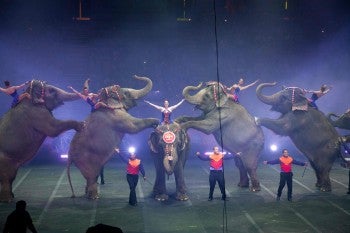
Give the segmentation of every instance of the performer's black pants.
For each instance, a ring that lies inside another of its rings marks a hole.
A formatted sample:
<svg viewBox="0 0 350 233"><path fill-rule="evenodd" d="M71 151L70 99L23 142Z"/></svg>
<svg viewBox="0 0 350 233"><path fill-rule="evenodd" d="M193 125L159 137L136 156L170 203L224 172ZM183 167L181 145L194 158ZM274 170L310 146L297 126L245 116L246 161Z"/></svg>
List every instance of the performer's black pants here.
<svg viewBox="0 0 350 233"><path fill-rule="evenodd" d="M292 179L293 173L291 172L281 172L280 175L280 181L278 189L277 196L280 197L282 193L282 191L286 183L287 183L287 189L288 187L287 195L288 199L292 198Z"/></svg>
<svg viewBox="0 0 350 233"><path fill-rule="evenodd" d="M127 174L127 180L130 188L129 203L131 205L135 205L137 203L136 192L136 187L138 182L139 176L137 175Z"/></svg>
<svg viewBox="0 0 350 233"><path fill-rule="evenodd" d="M225 189L224 175L222 170L210 170L209 181L210 187L209 198L212 198L213 196L213 194L215 187L217 181L223 198L226 198Z"/></svg>

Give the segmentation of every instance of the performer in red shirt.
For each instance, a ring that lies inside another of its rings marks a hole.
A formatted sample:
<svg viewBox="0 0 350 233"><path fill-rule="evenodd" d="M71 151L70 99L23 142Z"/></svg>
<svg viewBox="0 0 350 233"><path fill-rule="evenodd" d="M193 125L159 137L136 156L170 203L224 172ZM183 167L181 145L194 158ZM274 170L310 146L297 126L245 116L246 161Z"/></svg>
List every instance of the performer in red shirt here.
<svg viewBox="0 0 350 233"><path fill-rule="evenodd" d="M219 151L219 147L215 146L213 149L213 153L209 155L203 155L199 153L201 152L197 152L196 155L202 160L210 161L210 170L209 179L210 189L208 201L212 201L213 199L213 193L215 188L216 182L218 183L222 196L222 200L226 200L225 183L223 169L223 160L226 160L231 159L235 156L232 154L225 154L225 155ZM241 153L237 153L238 156Z"/></svg>
<svg viewBox="0 0 350 233"><path fill-rule="evenodd" d="M135 206L137 205L136 188L138 181L139 177L139 173L141 173L143 177L143 179L146 179L145 172L143 165L141 162L141 159L137 158L135 153L131 151L129 156L126 156L119 154L124 162L127 163L126 170L126 177L130 188L129 203L130 205ZM119 153L119 148L115 150Z"/></svg>
<svg viewBox="0 0 350 233"><path fill-rule="evenodd" d="M290 156L287 149L283 149L282 152L282 156L278 159L273 160L269 161L265 161L262 163L267 164L280 164L281 171L280 174L280 180L276 200L279 201L282 193L282 191L286 183L287 183L288 192L287 193L288 201L292 201L292 175L293 177L292 168L292 164L303 166L307 166L307 162L301 162L294 159Z"/></svg>

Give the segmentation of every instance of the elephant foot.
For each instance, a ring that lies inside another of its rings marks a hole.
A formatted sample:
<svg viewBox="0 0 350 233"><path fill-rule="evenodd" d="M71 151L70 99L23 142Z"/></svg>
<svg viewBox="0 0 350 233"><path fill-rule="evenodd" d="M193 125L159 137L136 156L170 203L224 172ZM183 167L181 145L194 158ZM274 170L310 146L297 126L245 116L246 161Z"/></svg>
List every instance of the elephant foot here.
<svg viewBox="0 0 350 233"><path fill-rule="evenodd" d="M155 199L158 201L164 201L168 200L169 196L165 194L157 194L159 195L155 195Z"/></svg>
<svg viewBox="0 0 350 233"><path fill-rule="evenodd" d="M258 192L261 191L260 185L259 187L256 187L252 186L251 188L250 186L250 191L254 192Z"/></svg>
<svg viewBox="0 0 350 233"><path fill-rule="evenodd" d="M189 198L187 194L183 193L178 193L176 196L176 200L182 201L186 201L190 199Z"/></svg>
<svg viewBox="0 0 350 233"><path fill-rule="evenodd" d="M332 191L330 186L322 186L320 189L320 191L325 192L331 192Z"/></svg>
<svg viewBox="0 0 350 233"><path fill-rule="evenodd" d="M250 189L252 192L257 192L261 190L260 185L260 183L256 180L252 180L252 185Z"/></svg>
<svg viewBox="0 0 350 233"><path fill-rule="evenodd" d="M0 194L0 202L6 203L10 203L14 200L14 196L13 193L4 193L6 192Z"/></svg>
<svg viewBox="0 0 350 233"><path fill-rule="evenodd" d="M331 186L330 184L324 184L316 183L315 185L320 191L325 192L330 192L332 191Z"/></svg>

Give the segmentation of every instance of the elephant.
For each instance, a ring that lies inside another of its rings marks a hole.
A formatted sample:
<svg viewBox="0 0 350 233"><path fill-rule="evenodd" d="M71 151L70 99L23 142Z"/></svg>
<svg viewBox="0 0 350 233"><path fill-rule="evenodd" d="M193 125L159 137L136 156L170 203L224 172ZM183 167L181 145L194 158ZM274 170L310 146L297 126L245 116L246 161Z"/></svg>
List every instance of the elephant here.
<svg viewBox="0 0 350 233"><path fill-rule="evenodd" d="M186 193L186 187L184 179L184 168L188 157L189 145L190 140L186 131L180 127L178 123L174 122L169 124L160 124L151 134L148 141L156 170L156 178L153 189L153 193L156 200L160 201L164 201L168 199L168 195L166 193L165 174L170 175L174 173L176 184L176 199L182 201L186 201L189 199Z"/></svg>
<svg viewBox="0 0 350 233"><path fill-rule="evenodd" d="M97 189L97 179L101 169L107 161L111 158L115 151L119 146L125 134L135 134L147 128L155 127L159 124L159 120L154 118L147 118L143 119L134 117L127 112L131 108L136 106L136 100L144 96L151 91L153 84L150 78L144 77L134 76L137 79L147 83L142 89L123 88L118 85L113 85L100 89L100 100L115 109L105 108L99 108L89 114L85 121L85 125L84 129L73 136L68 153L68 165L67 174L73 197L75 196L70 176L70 166L74 163L86 180L85 195L87 198L94 199L100 198Z"/></svg>
<svg viewBox="0 0 350 233"><path fill-rule="evenodd" d="M22 100L14 107L4 114L0 121L0 182L1 186L0 197L0 201L7 202L11 202L14 197L12 190L12 184L16 176L19 167L34 157L47 136L51 137L55 137L65 131L73 129L79 132L83 127L83 122L71 120L62 121L54 118L52 111L56 108L60 106L66 101L78 100L79 96L73 93L69 93L57 87L50 85L45 82L38 80L33 80L28 83L28 87L24 93L27 97Z"/></svg>
<svg viewBox="0 0 350 233"><path fill-rule="evenodd" d="M289 136L292 141L295 145L308 159L315 172L317 180L316 185L322 191L331 191L331 184L329 174L333 163L340 154L340 138L336 130L330 123L324 114L316 109L308 106L308 100L305 96L305 92L302 88L294 87L284 88L278 92L268 96L262 94L262 90L266 87L273 87L278 83L262 83L257 87L256 92L258 99L264 103L272 106L271 110L281 113L281 116L277 119L260 118L256 120L258 124L269 129L278 135L285 136Z"/></svg>
<svg viewBox="0 0 350 233"><path fill-rule="evenodd" d="M183 89L183 95L186 100L202 111L202 115L195 117L188 117L184 116L177 119L183 129L193 128L207 134L213 134L218 144L228 151L235 154L241 151L240 156L234 156L236 166L240 169L240 180L237 186L244 187L249 187L249 182L248 173L251 179L251 191L260 191L260 185L257 174L258 160L260 153L264 146L264 135L261 127L257 126L254 119L242 105L235 102L229 98L226 92L226 88L220 83L215 81L207 82L205 86L201 83L197 86L188 86ZM193 95L188 94L190 91L198 91Z"/></svg>
<svg viewBox="0 0 350 233"><path fill-rule="evenodd" d="M343 129L350 130L350 109L343 114L339 116L339 115L333 113L329 113L327 116L328 119L333 126L338 128Z"/></svg>

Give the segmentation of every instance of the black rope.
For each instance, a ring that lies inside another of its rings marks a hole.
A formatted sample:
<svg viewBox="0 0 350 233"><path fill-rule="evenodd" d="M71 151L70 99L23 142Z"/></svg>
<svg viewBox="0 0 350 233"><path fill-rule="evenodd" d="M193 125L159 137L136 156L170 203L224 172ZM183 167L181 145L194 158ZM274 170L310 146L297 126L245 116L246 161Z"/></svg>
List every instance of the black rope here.
<svg viewBox="0 0 350 233"><path fill-rule="evenodd" d="M216 5L216 1L214 0L213 0L214 21L215 40L216 56L216 72L217 80L218 84L217 87L214 86L213 88L217 88L217 92L215 92L219 94L220 88L220 84L219 86L220 81L219 66L219 53L218 46L217 25ZM227 218L226 197L226 185L224 171L224 161L223 159L222 170L223 174L224 190L225 196L223 210L222 214L223 228L223 233L227 232ZM219 119L220 139L220 145L222 149L222 154L223 152L223 147L222 126L220 100L221 102L220 98L218 98L218 107Z"/></svg>

